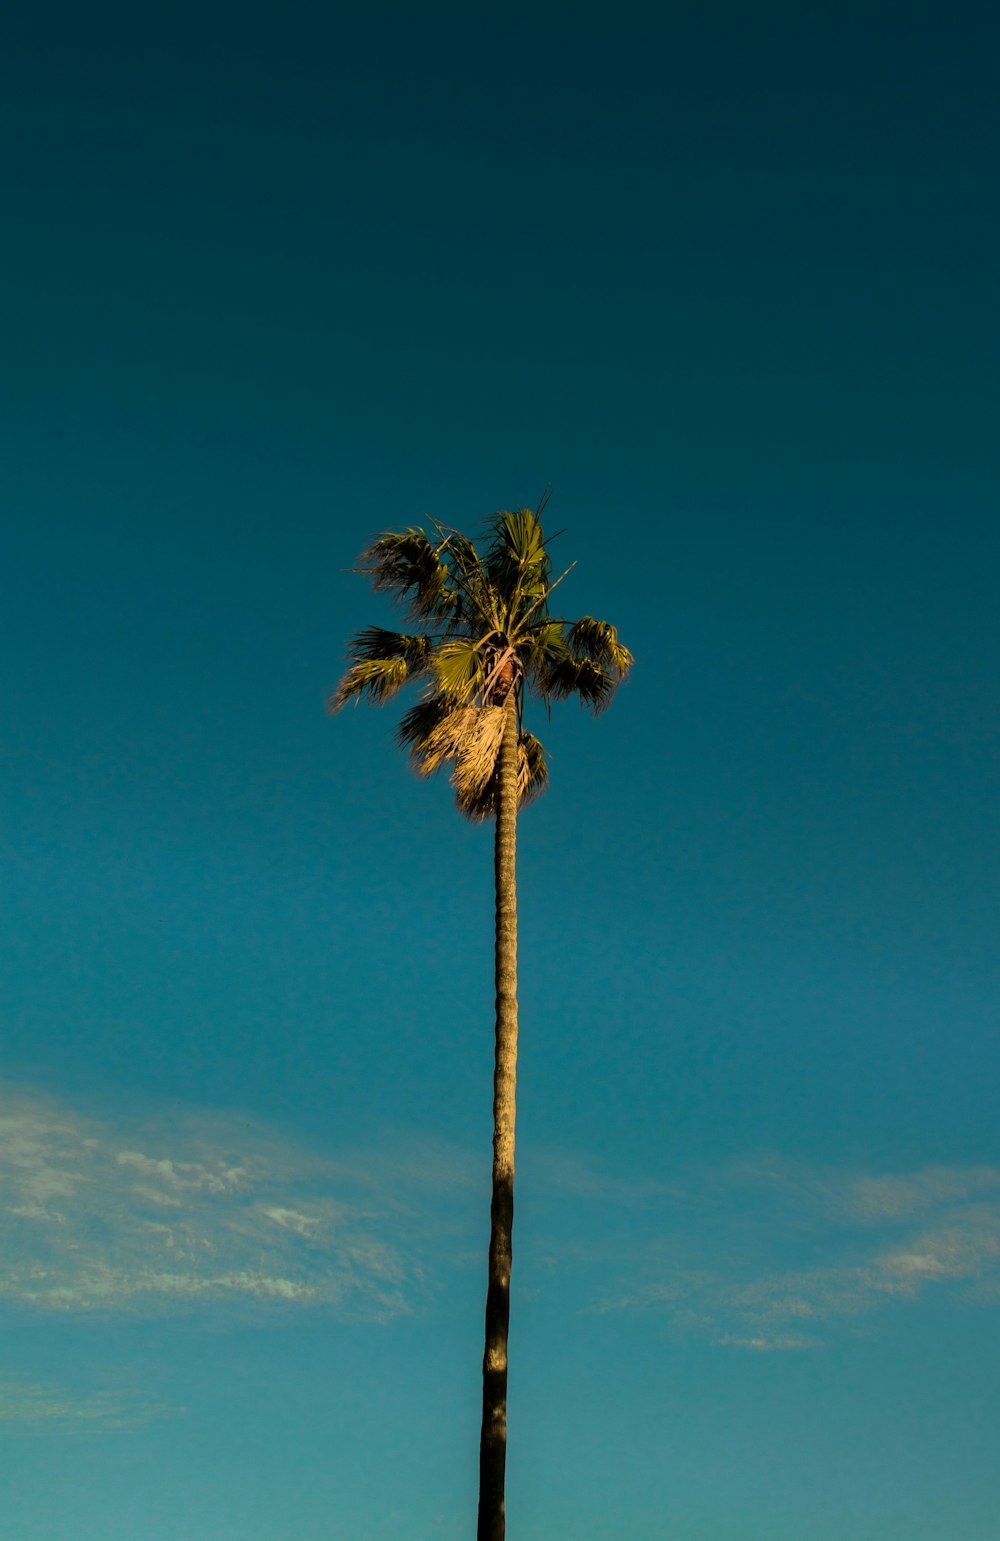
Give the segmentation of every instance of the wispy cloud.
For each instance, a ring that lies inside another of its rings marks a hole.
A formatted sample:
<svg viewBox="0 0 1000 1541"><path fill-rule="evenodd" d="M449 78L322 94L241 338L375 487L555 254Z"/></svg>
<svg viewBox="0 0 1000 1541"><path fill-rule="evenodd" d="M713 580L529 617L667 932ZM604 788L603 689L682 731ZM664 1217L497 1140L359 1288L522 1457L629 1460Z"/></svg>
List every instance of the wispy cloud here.
<svg viewBox="0 0 1000 1541"><path fill-rule="evenodd" d="M0 1380L0 1423L15 1432L35 1434L64 1434L70 1431L84 1432L132 1427L171 1411L120 1389L104 1388L82 1394L51 1383L40 1383L13 1376L2 1376Z"/></svg>
<svg viewBox="0 0 1000 1541"><path fill-rule="evenodd" d="M1000 1169L989 1166L930 1166L909 1172L876 1174L797 1166L770 1156L691 1177L690 1192L701 1193L703 1212L716 1216L713 1229L699 1236L675 1221L636 1246L630 1260L633 1277L629 1287L607 1294L601 1309L657 1309L682 1333L708 1337L724 1346L759 1352L802 1350L823 1346L837 1332L885 1309L928 1297L984 1307L1000 1302Z"/></svg>
<svg viewBox="0 0 1000 1541"><path fill-rule="evenodd" d="M144 1120L96 1119L55 1100L8 1088L0 1096L0 1297L44 1311L123 1310L144 1313L205 1303L277 1308L318 1304L351 1315L389 1315L407 1311L421 1286L421 1266L400 1217L417 1188L458 1182L462 1164L458 1154L427 1150L408 1164L409 1188L397 1172L380 1172L362 1159L351 1164L322 1158L263 1126L227 1114L185 1113Z"/></svg>
<svg viewBox="0 0 1000 1541"><path fill-rule="evenodd" d="M907 1220L946 1205L990 1195L1000 1196L1000 1167L985 1165L930 1165L910 1172L874 1174L808 1166L770 1155L743 1161L713 1175L717 1186L720 1180L729 1188L771 1193L772 1198L783 1196L805 1209L821 1214L833 1223L874 1226Z"/></svg>

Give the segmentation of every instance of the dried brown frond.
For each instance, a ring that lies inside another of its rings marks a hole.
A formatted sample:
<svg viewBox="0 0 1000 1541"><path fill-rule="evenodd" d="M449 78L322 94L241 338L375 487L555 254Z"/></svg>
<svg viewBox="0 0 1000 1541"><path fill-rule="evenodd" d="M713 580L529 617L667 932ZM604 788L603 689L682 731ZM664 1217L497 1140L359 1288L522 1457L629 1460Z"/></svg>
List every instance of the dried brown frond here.
<svg viewBox="0 0 1000 1541"><path fill-rule="evenodd" d="M500 707L459 706L451 708L431 724L411 750L414 765L420 775L434 774L445 762L453 762L452 784L461 798L476 799L493 775L503 731L504 711Z"/></svg>
<svg viewBox="0 0 1000 1541"><path fill-rule="evenodd" d="M501 707L481 706L472 709L474 719L457 750L451 783L460 799L478 799L494 777L507 712Z"/></svg>
<svg viewBox="0 0 1000 1541"><path fill-rule="evenodd" d="M531 733L521 732L518 743L518 805L523 807L532 802L548 787L548 773L545 751L539 740ZM493 771L487 780L482 782L471 778L468 784L459 785L456 777L452 776L452 783L456 788L456 802L460 811L473 821L480 822L495 815L496 807L496 791L495 754ZM499 753L499 739L495 751Z"/></svg>
<svg viewBox="0 0 1000 1541"><path fill-rule="evenodd" d="M546 790L549 778L546 754L540 741L532 734L522 731L519 736L518 751L518 784L519 806L523 807L534 800Z"/></svg>
<svg viewBox="0 0 1000 1541"><path fill-rule="evenodd" d="M456 757L465 738L472 730L477 708L463 705L447 707L447 698L439 696L426 705L428 720L419 739L412 740L411 755L414 767L421 776L429 776L439 769L443 763ZM445 711L434 720L434 710L439 702L446 705Z"/></svg>

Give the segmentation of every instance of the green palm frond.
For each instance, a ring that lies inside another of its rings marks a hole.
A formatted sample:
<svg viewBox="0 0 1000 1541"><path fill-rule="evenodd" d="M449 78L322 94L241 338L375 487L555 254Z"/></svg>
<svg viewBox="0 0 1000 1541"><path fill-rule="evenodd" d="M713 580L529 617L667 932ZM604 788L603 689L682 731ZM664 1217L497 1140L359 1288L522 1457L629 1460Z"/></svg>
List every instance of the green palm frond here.
<svg viewBox="0 0 1000 1541"><path fill-rule="evenodd" d="M632 654L619 641L617 629L609 623L586 616L572 623L550 621L541 628L531 656L531 674L534 687L544 700L563 699L575 695L597 715L609 705L619 685L627 675L633 663Z"/></svg>
<svg viewBox="0 0 1000 1541"><path fill-rule="evenodd" d="M560 650L565 651L565 622L546 617L532 626L527 630L525 646L529 655L547 656L550 651Z"/></svg>
<svg viewBox="0 0 1000 1541"><path fill-rule="evenodd" d="M377 704L383 704L400 690L410 676L410 669L405 657L395 656L386 658L369 658L358 661L349 668L328 700L328 709L332 712L338 712L351 698L358 699L365 695Z"/></svg>
<svg viewBox="0 0 1000 1541"><path fill-rule="evenodd" d="M568 644L575 657L589 659L606 670L617 674L619 680L623 679L633 664L632 654L619 642L617 628L611 624L585 615L570 625L566 634Z"/></svg>
<svg viewBox="0 0 1000 1541"><path fill-rule="evenodd" d="M474 543L461 533L439 524L437 528L441 538L441 551L447 553L449 564L449 578L456 595L456 612L476 633L502 628L503 618L495 585L490 583Z"/></svg>
<svg viewBox="0 0 1000 1541"><path fill-rule="evenodd" d="M609 705L619 682L614 676L588 658L576 658L568 650L534 671L535 688L544 699L565 699L575 695L597 715Z"/></svg>
<svg viewBox="0 0 1000 1541"><path fill-rule="evenodd" d="M335 713L350 699L366 694L379 704L390 698L409 680L424 674L431 656L431 642L426 636L395 633L376 627L369 627L356 634L349 645L348 654L350 666L328 700L328 708Z"/></svg>
<svg viewBox="0 0 1000 1541"><path fill-rule="evenodd" d="M565 640L565 626L563 622L545 618L527 631L520 648L521 658L525 673L534 689L543 696L547 694L543 684L548 674L558 662L572 657Z"/></svg>
<svg viewBox="0 0 1000 1541"><path fill-rule="evenodd" d="M422 528L411 527L399 532L391 532L378 537L361 556L362 570L370 574L375 590L388 591L407 604L415 618L431 618L446 615L453 607L457 597L450 581L448 565L441 558L439 547L434 546Z"/></svg>
<svg viewBox="0 0 1000 1541"><path fill-rule="evenodd" d="M534 512L528 508L497 514L489 523L492 540L485 559L485 568L490 581L502 591L515 612L526 602L536 601L545 594L550 568L542 528Z"/></svg>
<svg viewBox="0 0 1000 1541"><path fill-rule="evenodd" d="M477 642L468 638L456 637L444 641L435 648L431 657L431 667L442 691L456 700L467 700L484 686L483 658Z"/></svg>
<svg viewBox="0 0 1000 1541"><path fill-rule="evenodd" d="M413 675L424 669L430 660L432 649L431 639L421 634L408 634L389 631L378 627L368 627L357 633L349 645L349 656L356 660L376 660L401 657L405 658Z"/></svg>

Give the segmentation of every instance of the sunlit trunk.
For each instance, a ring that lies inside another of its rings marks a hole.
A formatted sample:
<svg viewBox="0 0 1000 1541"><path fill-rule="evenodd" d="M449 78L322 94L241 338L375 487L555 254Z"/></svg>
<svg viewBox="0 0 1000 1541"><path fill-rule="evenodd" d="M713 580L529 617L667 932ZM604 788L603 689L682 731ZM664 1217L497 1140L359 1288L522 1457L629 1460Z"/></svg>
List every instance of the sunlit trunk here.
<svg viewBox="0 0 1000 1541"><path fill-rule="evenodd" d="M507 716L498 759L495 834L496 933L495 938L496 1028L493 1114L494 1120L491 1221L483 1371L483 1408L480 1457L480 1484L477 1541L505 1541L504 1485L506 1446L507 1353L512 1249L516 1064L518 1027L517 998L517 925L515 869L516 847L518 742L514 694L511 690L506 703Z"/></svg>

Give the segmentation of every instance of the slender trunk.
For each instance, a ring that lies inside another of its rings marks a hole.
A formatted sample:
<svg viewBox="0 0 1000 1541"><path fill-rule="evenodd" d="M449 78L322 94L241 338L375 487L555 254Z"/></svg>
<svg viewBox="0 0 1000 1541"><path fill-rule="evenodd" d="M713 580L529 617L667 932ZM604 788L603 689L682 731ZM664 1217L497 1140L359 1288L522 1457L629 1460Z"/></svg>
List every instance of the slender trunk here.
<svg viewBox="0 0 1000 1541"><path fill-rule="evenodd" d="M517 923L515 871L517 803L517 729L514 693L511 689L506 705L507 716L498 759L495 840L496 935L495 940L496 1022L493 1116L494 1120L491 1223L483 1369L483 1408L480 1455L480 1484L477 1541L505 1541L504 1485L506 1446L507 1351L512 1244L517 1033Z"/></svg>

